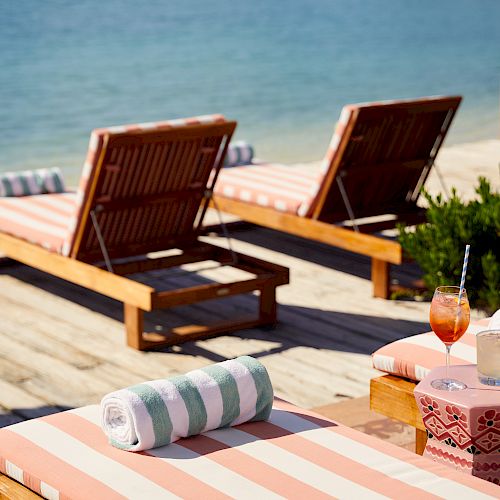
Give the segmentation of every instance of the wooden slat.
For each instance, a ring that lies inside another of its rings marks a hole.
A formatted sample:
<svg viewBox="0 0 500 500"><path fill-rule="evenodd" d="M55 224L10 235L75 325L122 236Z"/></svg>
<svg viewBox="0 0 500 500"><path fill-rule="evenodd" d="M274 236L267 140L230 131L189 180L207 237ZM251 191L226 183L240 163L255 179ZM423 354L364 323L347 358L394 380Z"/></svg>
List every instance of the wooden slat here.
<svg viewBox="0 0 500 500"><path fill-rule="evenodd" d="M163 257L151 257L145 256L141 259L123 263L113 263L113 270L115 274L124 275L145 272L150 270L165 269L190 263L201 262L212 258L217 259L218 255L215 252L216 247L200 244L200 246L189 249L178 255L167 256ZM230 256L224 262L231 262Z"/></svg>
<svg viewBox="0 0 500 500"><path fill-rule="evenodd" d="M423 431L426 430L416 403L413 391L416 385L414 382L390 375L387 375L370 380L370 408L374 411L403 422Z"/></svg>
<svg viewBox="0 0 500 500"><path fill-rule="evenodd" d="M378 413L394 419L398 421L415 427L415 452L421 456L424 452L427 441L427 435L425 427L414 396L414 389L417 383L401 378L390 375L386 375L381 377L375 378L370 381L370 409Z"/></svg>
<svg viewBox="0 0 500 500"><path fill-rule="evenodd" d="M419 208L415 211L410 213L399 213L394 219L381 221L365 222L356 225L361 233L374 233L389 229L394 229L396 225L402 223L406 225L414 225L423 222L425 219L425 210ZM350 227L347 224L346 227Z"/></svg>
<svg viewBox="0 0 500 500"><path fill-rule="evenodd" d="M416 433L415 448L415 452L420 455L423 455L427 442L427 435L426 431L417 428L416 430L415 428Z"/></svg>
<svg viewBox="0 0 500 500"><path fill-rule="evenodd" d="M184 200L191 197L201 199L204 193L200 193L200 186L195 186L195 187L165 194L132 196L122 199L111 199L109 195L106 195L96 199L96 212L113 211L119 211L128 208L145 207L151 205L159 205L167 203L173 200Z"/></svg>
<svg viewBox="0 0 500 500"><path fill-rule="evenodd" d="M42 498L38 495L21 484L0 473L0 498L3 498L13 500L30 500Z"/></svg>
<svg viewBox="0 0 500 500"><path fill-rule="evenodd" d="M144 333L143 338L141 342L143 350L157 349L200 339L207 339L221 335L222 333L227 334L241 330L249 329L266 324L260 319L241 319L237 321L232 320L228 321L217 322L209 325L199 324L191 324L173 328L168 332L164 334L152 333Z"/></svg>
<svg viewBox="0 0 500 500"><path fill-rule="evenodd" d="M428 163L428 158L423 158L421 159L415 159L407 161L374 163L369 165L363 163L352 165L347 168L344 166L339 174L343 177L354 175L359 175L364 176L369 179L369 175L374 172L381 173L385 170L392 171L399 168L404 169L421 169Z"/></svg>
<svg viewBox="0 0 500 500"><path fill-rule="evenodd" d="M390 278L389 274L390 270L390 266L387 262L378 259L372 258L371 271L371 278L373 285L373 296L386 299L389 297L390 283Z"/></svg>
<svg viewBox="0 0 500 500"><path fill-rule="evenodd" d="M145 310L151 310L153 289L147 286L129 279L119 276L82 262L55 254L40 247L0 232L0 251L17 261L101 293L121 301L136 305Z"/></svg>
<svg viewBox="0 0 500 500"><path fill-rule="evenodd" d="M395 264L400 264L402 260L402 249L398 243L378 237L355 232L351 230L334 226L330 224L281 212L271 209L254 205L250 207L248 203L238 201L227 198L215 196L217 206L221 211L236 215L252 223L264 225L270 228L287 232L301 237L310 239L338 247L346 250L376 258Z"/></svg>
<svg viewBox="0 0 500 500"><path fill-rule="evenodd" d="M272 276L268 276L261 278L257 278L241 281L235 283L209 284L200 285L178 290L157 292L153 296L153 304L154 308L159 308L174 307L186 304L208 300L218 297L228 297L244 293L248 293L258 289L262 289L268 284L273 285Z"/></svg>

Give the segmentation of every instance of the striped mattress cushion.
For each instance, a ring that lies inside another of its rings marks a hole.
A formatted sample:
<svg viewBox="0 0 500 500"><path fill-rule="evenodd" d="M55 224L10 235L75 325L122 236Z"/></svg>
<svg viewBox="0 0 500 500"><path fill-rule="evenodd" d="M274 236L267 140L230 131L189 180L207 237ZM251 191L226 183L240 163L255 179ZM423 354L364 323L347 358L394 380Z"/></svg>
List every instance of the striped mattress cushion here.
<svg viewBox="0 0 500 500"><path fill-rule="evenodd" d="M420 381L434 368L445 364L445 346L433 332L428 332L401 339L382 347L372 354L373 368L395 375L410 379L414 381ZM477 358L475 334L487 328L489 319L471 323L466 333L452 346L450 364L475 364Z"/></svg>
<svg viewBox="0 0 500 500"><path fill-rule="evenodd" d="M24 422L0 429L0 471L48 498L96 499L225 498L392 498L429 498L442 497L475 499L498 494L498 486L460 472L323 418L284 402L275 401L269 422L248 423L235 427L212 431L146 452L134 453L119 450L109 445L100 427L98 406L89 406Z"/></svg>
<svg viewBox="0 0 500 500"><path fill-rule="evenodd" d="M0 197L24 196L51 193L61 193L65 191L63 176L61 171L58 167L40 169L17 172L7 172L0 174Z"/></svg>
<svg viewBox="0 0 500 500"><path fill-rule="evenodd" d="M314 187L317 174L312 172L304 172L294 168L278 164L261 163L254 165L244 166L221 170L213 193L220 196L272 208L284 212L296 214L300 206L308 196Z"/></svg>
<svg viewBox="0 0 500 500"><path fill-rule="evenodd" d="M69 221L74 212L76 204L75 193L62 193L46 194L29 196L0 198L0 231L1 231L39 245L51 251L61 253L63 243L67 237L69 229Z"/></svg>

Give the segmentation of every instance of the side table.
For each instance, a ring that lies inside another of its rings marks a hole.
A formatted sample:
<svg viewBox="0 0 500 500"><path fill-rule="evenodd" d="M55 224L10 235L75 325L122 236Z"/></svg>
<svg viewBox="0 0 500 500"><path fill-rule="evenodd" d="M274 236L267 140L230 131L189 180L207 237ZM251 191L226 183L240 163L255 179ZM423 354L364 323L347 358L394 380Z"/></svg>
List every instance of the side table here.
<svg viewBox="0 0 500 500"><path fill-rule="evenodd" d="M468 387L461 391L445 391L434 389L431 385L431 380L445 377L445 367L436 367L415 387L414 393L427 433L428 438L424 455L434 460L500 485L500 387L483 385L478 381L476 365L458 365L450 367L450 376L465 383Z"/></svg>

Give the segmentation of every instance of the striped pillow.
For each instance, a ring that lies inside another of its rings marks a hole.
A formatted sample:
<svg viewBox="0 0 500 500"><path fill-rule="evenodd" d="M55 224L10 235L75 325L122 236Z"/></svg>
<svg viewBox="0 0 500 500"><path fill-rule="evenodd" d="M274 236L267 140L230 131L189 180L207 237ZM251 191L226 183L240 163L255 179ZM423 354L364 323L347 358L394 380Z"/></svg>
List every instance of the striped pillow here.
<svg viewBox="0 0 500 500"><path fill-rule="evenodd" d="M244 141L237 141L232 143L228 146L227 153L224 162L224 167L232 167L244 165L251 164L254 154L254 150L252 146Z"/></svg>
<svg viewBox="0 0 500 500"><path fill-rule="evenodd" d="M34 170L30 170L18 172L7 172L0 175L0 197L13 197L54 193L60 193L65 192L64 180L61 170L57 167Z"/></svg>
<svg viewBox="0 0 500 500"><path fill-rule="evenodd" d="M420 381L434 368L445 364L445 346L434 333L429 332L407 337L388 344L380 348L372 354L373 367L379 370L415 381ZM476 334L488 327L489 318L471 322L466 332L453 346L451 353L451 364L475 364L477 356L476 345Z"/></svg>

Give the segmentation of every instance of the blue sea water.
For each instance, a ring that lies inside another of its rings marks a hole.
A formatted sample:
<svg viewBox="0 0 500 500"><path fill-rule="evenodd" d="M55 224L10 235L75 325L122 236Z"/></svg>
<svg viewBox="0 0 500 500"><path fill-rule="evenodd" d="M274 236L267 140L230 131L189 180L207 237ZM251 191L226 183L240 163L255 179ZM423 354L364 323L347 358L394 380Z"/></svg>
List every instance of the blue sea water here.
<svg viewBox="0 0 500 500"><path fill-rule="evenodd" d="M238 120L237 137L252 141L259 157L286 162L321 159L341 108L345 103L441 94L462 94L465 99L450 133L448 144L499 136L500 57L499 0L149 0L142 2L135 0L1 0L0 5L0 170L59 165L73 178L79 174L91 128L217 112Z"/></svg>

